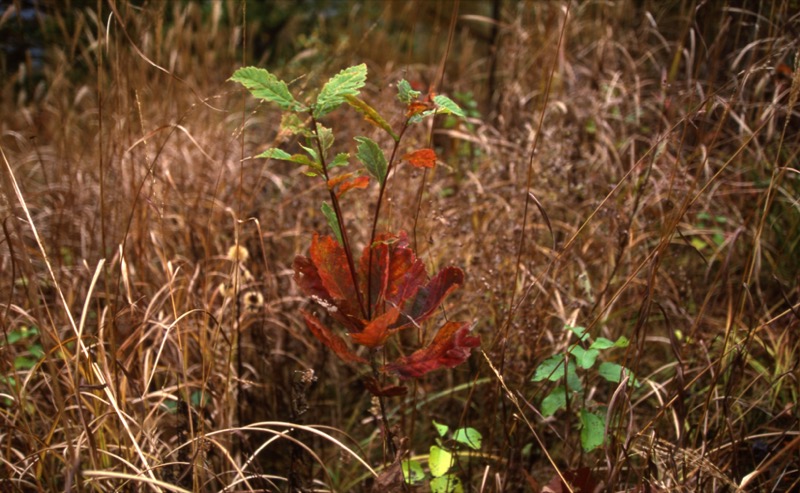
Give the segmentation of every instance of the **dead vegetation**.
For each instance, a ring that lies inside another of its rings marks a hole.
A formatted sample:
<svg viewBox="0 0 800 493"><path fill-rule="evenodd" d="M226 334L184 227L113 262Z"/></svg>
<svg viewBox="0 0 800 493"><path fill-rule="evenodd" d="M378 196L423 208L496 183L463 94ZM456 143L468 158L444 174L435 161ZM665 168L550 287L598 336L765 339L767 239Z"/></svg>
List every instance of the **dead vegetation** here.
<svg viewBox="0 0 800 493"><path fill-rule="evenodd" d="M397 169L384 218L387 227L407 230L431 272L451 263L464 269L468 282L446 303L446 317L473 321L483 344L467 365L413 382L408 397L389 399L389 419L409 456L423 460L438 436L432 422L472 427L484 434L481 450L461 453L454 469L468 491L566 491L557 480L620 491L792 491L800 484L798 417L800 331L800 151L798 7L795 1L757 2L320 2L319 8L279 17L292 3L110 1L40 6L28 25L12 11L32 8L16 0L0 16L0 29L35 28L43 38L20 59L4 55L0 129L3 233L0 239L0 442L3 491L369 491L374 484L387 491L428 491L428 487L399 485L383 448L377 416L359 374L330 355L306 330L298 310L306 303L292 279L292 261L326 225L318 210L325 189L309 185L297 167L251 157L267 147L295 144L279 132L280 116L225 80L241 65L265 65L301 92L352 64L366 62L370 73L364 97L388 115L396 111L394 83L400 78L448 94L473 113L459 123L443 117L409 135L409 141L435 146L441 162L430 174L407 167ZM592 373L582 374L586 392L552 417L542 417L541 404L555 383L531 381L540 362L575 345L564 326L584 326L593 337L628 338L632 344L607 356L633 371L641 385L610 385ZM606 414L606 444L585 453L577 416L581 408ZM343 109L327 117L341 146L371 129L358 114ZM350 202L350 225L361 244L368 240L369 212Z"/></svg>

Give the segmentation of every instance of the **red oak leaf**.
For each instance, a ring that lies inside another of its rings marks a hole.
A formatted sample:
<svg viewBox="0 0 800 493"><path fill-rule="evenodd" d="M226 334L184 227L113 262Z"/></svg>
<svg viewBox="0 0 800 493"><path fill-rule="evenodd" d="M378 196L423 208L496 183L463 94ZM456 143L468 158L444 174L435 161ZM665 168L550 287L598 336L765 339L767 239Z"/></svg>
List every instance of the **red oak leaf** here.
<svg viewBox="0 0 800 493"><path fill-rule="evenodd" d="M380 235L372 245L372 276L370 301L372 305L372 314L383 312L383 304L388 302L392 306L401 306L408 299L415 295L420 286L426 281L427 275L424 265L415 255L413 251L408 245L407 235L404 231L397 235ZM360 271L364 273L368 270L369 257L370 249L365 249L361 259ZM366 276L364 276L362 292L366 292Z"/></svg>
<svg viewBox="0 0 800 493"><path fill-rule="evenodd" d="M452 368L461 364L469 358L471 348L478 347L480 343L480 338L476 336L471 336L469 324L464 322L447 322L438 332L429 345L416 351L410 355L397 360L384 366L383 370L398 374L402 378L418 378L429 372L445 367Z"/></svg>
<svg viewBox="0 0 800 493"><path fill-rule="evenodd" d="M335 305L341 313L337 318L341 321L352 331L358 332L363 328L364 322L360 320L359 303L345 252L341 245L332 236L320 236L315 234L312 240L312 245L310 250L311 260L316 267L322 284L328 293L328 298L333 300Z"/></svg>
<svg viewBox="0 0 800 493"><path fill-rule="evenodd" d="M361 363L369 363L364 359L350 351L345 341L320 322L316 317L301 309L301 314L303 315L306 325L315 337L326 346L329 348L341 359L348 362Z"/></svg>
<svg viewBox="0 0 800 493"><path fill-rule="evenodd" d="M383 346L386 340L391 333L389 328L397 319L400 313L399 308L395 307L370 321L363 331L349 334L351 339L357 343L372 348Z"/></svg>
<svg viewBox="0 0 800 493"><path fill-rule="evenodd" d="M404 155L403 159L409 162L412 166L420 168L433 168L436 162L437 157L433 149L425 148Z"/></svg>
<svg viewBox="0 0 800 493"><path fill-rule="evenodd" d="M456 267L451 266L443 269L432 279L424 286L418 289L414 298L405 304L403 313L404 317L398 322L398 326L392 328L398 329L409 326L413 322L418 324L430 317L433 313L441 304L448 294L464 283L464 275L462 270Z"/></svg>

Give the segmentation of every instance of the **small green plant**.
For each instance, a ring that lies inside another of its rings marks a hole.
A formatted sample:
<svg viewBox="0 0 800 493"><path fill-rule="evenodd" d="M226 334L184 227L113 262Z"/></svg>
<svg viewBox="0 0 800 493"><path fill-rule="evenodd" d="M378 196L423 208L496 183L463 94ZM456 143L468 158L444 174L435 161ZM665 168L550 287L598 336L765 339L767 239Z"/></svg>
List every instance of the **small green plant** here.
<svg viewBox="0 0 800 493"><path fill-rule="evenodd" d="M430 475L430 491L434 493L459 493L464 490L460 479L452 470L456 463L456 457L464 447L477 451L482 447L482 434L472 427L464 427L453 430L451 434L450 429L447 425L439 423L434 420L433 424L437 432L436 444L431 445L429 454L427 458ZM417 484L423 482L427 476L420 461L413 459L407 459L402 462L402 469L405 481L409 484ZM443 441L450 433L451 446L446 446Z"/></svg>
<svg viewBox="0 0 800 493"><path fill-rule="evenodd" d="M594 403L586 402L584 398L584 379L588 377L601 355L610 349L627 347L630 341L622 335L615 342L601 336L592 340L584 327L568 325L564 327L579 339L566 353L554 355L543 361L537 368L532 379L533 382L549 381L559 383L541 400L541 414L546 417L554 415L558 411L567 409L568 401L583 403L578 412L581 429L580 439L583 449L588 452L602 445L605 440L606 414L603 407ZM638 383L629 369L613 362L603 361L596 368L596 374L608 382L619 384L624 376L630 384L638 386Z"/></svg>

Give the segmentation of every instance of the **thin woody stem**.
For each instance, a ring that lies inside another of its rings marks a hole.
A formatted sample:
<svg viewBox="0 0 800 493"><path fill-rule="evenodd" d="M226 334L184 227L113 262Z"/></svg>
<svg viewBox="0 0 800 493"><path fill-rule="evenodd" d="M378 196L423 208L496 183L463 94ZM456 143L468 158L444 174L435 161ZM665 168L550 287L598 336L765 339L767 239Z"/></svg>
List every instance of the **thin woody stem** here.
<svg viewBox="0 0 800 493"><path fill-rule="evenodd" d="M409 124L409 119L406 119L402 128L396 139L387 167L386 177L380 187L373 220L370 238L368 245L367 293L368 301L367 306L367 318L369 319L372 315L371 310L372 304L371 295L373 250L372 248L377 232L377 224L387 183L395 161L400 142ZM375 300L376 304L379 301Z"/></svg>
<svg viewBox="0 0 800 493"><path fill-rule="evenodd" d="M337 197L333 189L327 186L329 180L328 169L325 159L321 139L317 130L317 122L312 113L311 117L315 142L316 142L323 173L337 220L343 244L353 285L362 315L369 320L369 307L365 308L363 298L359 289L354 260L343 218L343 214Z"/></svg>

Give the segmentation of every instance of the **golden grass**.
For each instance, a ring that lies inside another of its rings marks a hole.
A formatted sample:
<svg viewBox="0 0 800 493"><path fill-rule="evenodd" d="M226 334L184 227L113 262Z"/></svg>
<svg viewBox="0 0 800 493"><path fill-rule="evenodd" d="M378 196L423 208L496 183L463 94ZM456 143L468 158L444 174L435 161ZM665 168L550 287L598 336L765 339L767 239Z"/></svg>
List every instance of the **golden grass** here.
<svg viewBox="0 0 800 493"><path fill-rule="evenodd" d="M276 2L274 9L240 1L135 3L115 0L83 3L71 10L45 4L33 24L46 44L45 56L3 65L0 131L3 233L0 239L0 400L2 491L140 490L163 491L369 491L376 475L392 468L384 454L378 417L356 371L335 359L306 331L298 311L306 302L292 281L291 262L326 225L318 209L325 191L287 164L250 158L268 146L293 145L279 130L280 115L225 81L238 66L264 65L305 93L343 67L366 61L370 73L364 97L388 116L396 112L393 84L401 77L451 96L471 91L478 113L459 123L442 120L408 133L407 145L435 145L441 162L432 173L400 166L388 191L383 227L408 230L431 270L452 263L465 269L468 283L446 303L446 317L474 321L484 344L467 365L410 383L409 397L388 400L388 417L411 456L424 459L437 436L430 421L476 428L485 436L481 452L460 454L457 475L474 491L532 491L584 465L611 490L627 490L645 486L672 491L792 490L798 483L800 275L800 124L796 1L756 2L747 9L722 2L503 2L494 20L494 2L322 2L329 10L291 12L293 2ZM548 419L538 412L552 385L530 380L540 361L575 344L562 329L566 324L586 326L594 337L629 337L632 345L609 356L633 370L643 386L612 386L589 373L585 400ZM583 406L609 416L608 443L597 452L583 453L575 411ZM342 148L373 129L345 108L328 117ZM355 194L344 200L350 226L359 245L367 240L372 208L359 205ZM19 22L9 14L0 20L0 30ZM448 28L455 7L460 15L453 33Z"/></svg>

